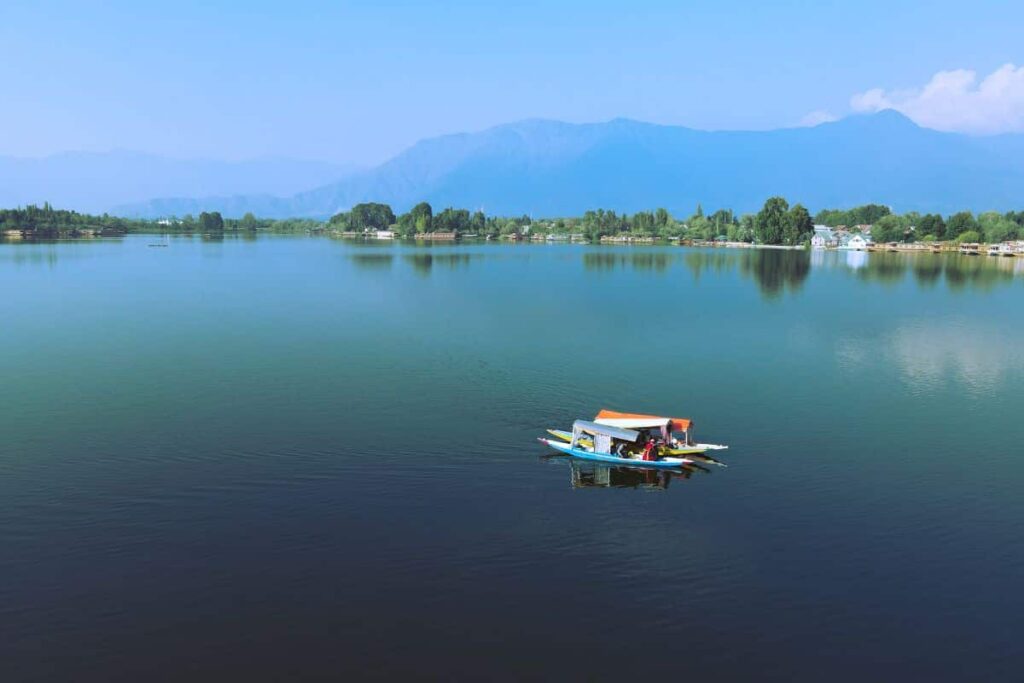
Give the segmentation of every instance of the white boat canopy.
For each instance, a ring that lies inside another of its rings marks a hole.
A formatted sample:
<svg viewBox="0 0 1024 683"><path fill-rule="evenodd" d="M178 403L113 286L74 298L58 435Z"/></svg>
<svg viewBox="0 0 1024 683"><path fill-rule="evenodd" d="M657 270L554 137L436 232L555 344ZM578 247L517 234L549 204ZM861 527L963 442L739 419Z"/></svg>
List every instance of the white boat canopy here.
<svg viewBox="0 0 1024 683"><path fill-rule="evenodd" d="M668 428L671 432L671 419L658 417L659 418L598 418L594 420L596 424L615 428L631 430L644 429L664 429Z"/></svg>
<svg viewBox="0 0 1024 683"><path fill-rule="evenodd" d="M574 436L578 433L585 432L592 435L601 435L633 443L637 441L640 436L638 432L630 429L621 428L613 425L607 425L581 420L576 420L573 425Z"/></svg>
<svg viewBox="0 0 1024 683"><path fill-rule="evenodd" d="M573 432L570 447L577 448L582 435L586 433L593 436L593 453L611 454L613 450L614 440L634 443L639 439L640 435L637 431L580 420L576 420L573 425Z"/></svg>

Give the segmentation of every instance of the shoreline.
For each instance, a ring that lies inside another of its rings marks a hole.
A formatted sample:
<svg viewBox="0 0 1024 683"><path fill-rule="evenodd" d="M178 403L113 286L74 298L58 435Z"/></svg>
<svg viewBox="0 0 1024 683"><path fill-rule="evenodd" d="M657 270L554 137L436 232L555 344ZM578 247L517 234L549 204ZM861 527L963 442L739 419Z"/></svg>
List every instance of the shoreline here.
<svg viewBox="0 0 1024 683"><path fill-rule="evenodd" d="M989 250L998 249L1003 243L978 243L975 250L966 252L956 243L906 243L871 245L861 249L852 249L841 247L814 247L806 245L774 245L739 242L719 242L683 239L633 238L613 239L603 238L596 242L574 239L517 239L481 237L477 235L434 238L377 237L373 235L333 234L316 231L260 231L227 231L220 233L138 231L115 234L65 234L54 236L15 235L0 232L0 245L57 243L62 242L103 242L120 241L127 237L194 238L213 241L228 239L254 239L262 236L327 237L333 240L380 246L391 244L426 246L485 244L564 246L647 247L677 247L697 249L736 249L794 251L811 253L836 252L888 253L981 256L997 258L1024 257L1024 246L994 254Z"/></svg>

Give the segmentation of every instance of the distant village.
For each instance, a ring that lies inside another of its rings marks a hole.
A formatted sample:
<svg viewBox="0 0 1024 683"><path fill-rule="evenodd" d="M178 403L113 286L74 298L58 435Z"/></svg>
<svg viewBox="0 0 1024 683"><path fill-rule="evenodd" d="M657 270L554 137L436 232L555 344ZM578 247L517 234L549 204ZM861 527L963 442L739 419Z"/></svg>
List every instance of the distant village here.
<svg viewBox="0 0 1024 683"><path fill-rule="evenodd" d="M1024 256L1024 212L970 214L964 211L949 217L948 225L940 214L891 214L889 207L871 204L846 210L825 209L813 218L801 204L789 205L781 196L768 199L760 212L738 216L726 208L705 216L699 204L693 216L679 221L663 208L629 215L601 209L585 212L582 216L548 219L523 216L487 216L483 212L449 207L437 213L425 201L397 216L386 203L361 203L324 221L315 219L260 219L248 213L241 218L225 218L217 211L151 220L85 215L48 205L0 210L0 241L47 239L115 237L130 233L183 233L222 239L225 234L253 234L259 231L322 234L337 238L367 240L411 240L423 242L488 241L596 244L675 244L699 247L872 251L957 252L968 255Z"/></svg>
<svg viewBox="0 0 1024 683"><path fill-rule="evenodd" d="M816 250L878 251L909 252L956 252L969 255L1024 256L1024 239L988 245L974 242L947 241L893 242L875 243L872 238L872 224L859 224L852 226L836 226L814 225L809 247ZM453 231L419 233L414 236L416 241L447 242L480 240L485 241L498 240L512 242L588 244L592 241L586 234L550 232L554 225L522 225L518 231L497 236ZM602 244L638 244L675 243L683 246L733 248L806 249L808 244L792 245L763 245L752 242L730 241L724 235L711 240L676 237L666 239L653 236L619 234L602 236L597 240ZM329 231L333 237L352 239L391 240L404 239L401 234L392 230L336 231Z"/></svg>
<svg viewBox="0 0 1024 683"><path fill-rule="evenodd" d="M833 249L863 251L906 251L957 252L969 255L979 255L983 253L993 256L1024 256L1024 240L1012 240L999 243L986 245L976 242L944 242L928 241L894 242L875 243L872 239L872 225L863 224L849 227L843 226L832 227L821 225L814 225L814 233L810 241L811 249Z"/></svg>

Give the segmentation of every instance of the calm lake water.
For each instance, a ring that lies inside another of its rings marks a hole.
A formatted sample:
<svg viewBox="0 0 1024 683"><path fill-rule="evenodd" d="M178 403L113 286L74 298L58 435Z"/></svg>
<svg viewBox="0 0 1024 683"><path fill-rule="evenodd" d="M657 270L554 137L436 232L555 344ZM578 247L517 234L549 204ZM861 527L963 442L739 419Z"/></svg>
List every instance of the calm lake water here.
<svg viewBox="0 0 1024 683"><path fill-rule="evenodd" d="M274 679L364 677L555 677L630 680L649 673L704 680L1010 680L1024 671L1024 396L1024 259L924 255L550 246L368 246L314 238L204 239L134 236L121 241L0 244L0 630L2 680ZM728 443L729 468L665 480L551 460L535 438L603 408L693 416L700 439Z"/></svg>

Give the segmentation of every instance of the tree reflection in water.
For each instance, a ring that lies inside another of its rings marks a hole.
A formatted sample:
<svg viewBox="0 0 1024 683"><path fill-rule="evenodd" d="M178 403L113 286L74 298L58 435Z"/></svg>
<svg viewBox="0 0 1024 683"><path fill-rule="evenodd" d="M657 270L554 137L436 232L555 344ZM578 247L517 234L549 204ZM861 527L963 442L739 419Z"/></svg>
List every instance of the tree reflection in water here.
<svg viewBox="0 0 1024 683"><path fill-rule="evenodd" d="M903 280L910 266L908 254L877 252L869 254L863 267L857 269L857 274L860 279L886 284L896 284Z"/></svg>
<svg viewBox="0 0 1024 683"><path fill-rule="evenodd" d="M745 251L741 263L741 272L752 277L758 285L762 294L767 298L776 298L786 291L793 293L799 291L810 272L810 254L805 250L754 249Z"/></svg>
<svg viewBox="0 0 1024 683"><path fill-rule="evenodd" d="M353 263L361 268L374 269L388 269L392 266L394 259L394 253L355 253L350 256Z"/></svg>
<svg viewBox="0 0 1024 683"><path fill-rule="evenodd" d="M627 267L637 270L663 272L667 270L673 261L677 259L678 255L664 252L648 251L629 253L606 251L591 251L583 254L583 262L585 269L596 271L607 271Z"/></svg>
<svg viewBox="0 0 1024 683"><path fill-rule="evenodd" d="M865 281L893 285L903 281L908 271L912 272L915 283L920 287L935 287L943 277L950 291L960 291L969 288L991 289L1001 284L1008 284L1024 270L1024 260L1017 258L1012 259L981 256L970 256L955 254L915 254L874 252L866 255L865 260L855 271L858 278Z"/></svg>
<svg viewBox="0 0 1024 683"><path fill-rule="evenodd" d="M675 250L669 246L660 251L593 250L583 253L584 268L591 271L611 271L622 269L662 272L668 272L675 263L682 263L697 282L706 274L726 274L736 271L755 282L764 298L772 299L800 291L812 268L850 273L860 281L898 287L911 274L915 285L922 288L935 286L944 280L950 290L958 291L969 287L987 289L1010 282L1024 272L1024 258L1003 258L950 254L768 249L740 249L716 248Z"/></svg>
<svg viewBox="0 0 1024 683"><path fill-rule="evenodd" d="M421 275L429 275L435 265L453 269L468 265L474 258L478 258L481 254L463 253L441 253L437 254L427 253L417 253L404 256L405 260L413 266L414 271Z"/></svg>
<svg viewBox="0 0 1024 683"><path fill-rule="evenodd" d="M943 270L943 264L939 259L928 256L914 258L912 265L912 269L915 280L921 287L933 287L938 283L942 276Z"/></svg>

